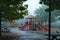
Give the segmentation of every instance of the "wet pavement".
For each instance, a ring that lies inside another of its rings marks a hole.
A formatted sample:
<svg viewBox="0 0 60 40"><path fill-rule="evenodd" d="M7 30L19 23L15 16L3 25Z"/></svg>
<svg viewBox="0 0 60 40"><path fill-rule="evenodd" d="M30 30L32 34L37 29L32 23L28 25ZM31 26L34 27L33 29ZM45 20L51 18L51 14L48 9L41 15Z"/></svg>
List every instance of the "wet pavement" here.
<svg viewBox="0 0 60 40"><path fill-rule="evenodd" d="M48 40L46 38L48 37L42 34L29 32L30 31L22 31L17 28L10 28L10 30L11 32L16 34L19 35L20 35L20 36L19 40Z"/></svg>

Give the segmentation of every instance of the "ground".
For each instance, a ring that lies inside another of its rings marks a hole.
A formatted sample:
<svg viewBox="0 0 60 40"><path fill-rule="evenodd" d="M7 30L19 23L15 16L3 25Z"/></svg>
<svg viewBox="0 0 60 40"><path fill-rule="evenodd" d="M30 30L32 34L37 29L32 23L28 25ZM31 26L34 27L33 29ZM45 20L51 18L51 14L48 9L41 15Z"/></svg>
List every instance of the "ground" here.
<svg viewBox="0 0 60 40"><path fill-rule="evenodd" d="M13 36L14 37L14 40L48 40L47 38L49 37L43 34L41 34L44 33L44 32L41 31L41 32L23 31L18 29L18 28L9 28L10 29L10 33L3 34L5 35L5 38L7 36L9 37L9 36ZM17 39L15 39L16 37ZM10 39L13 40L10 38ZM43 32L41 33L41 32Z"/></svg>

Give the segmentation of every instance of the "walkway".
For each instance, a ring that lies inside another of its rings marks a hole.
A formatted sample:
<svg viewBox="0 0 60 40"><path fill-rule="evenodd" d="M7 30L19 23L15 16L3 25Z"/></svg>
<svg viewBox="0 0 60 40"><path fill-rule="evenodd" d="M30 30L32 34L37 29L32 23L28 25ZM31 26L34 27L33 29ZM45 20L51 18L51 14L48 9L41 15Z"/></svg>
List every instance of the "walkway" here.
<svg viewBox="0 0 60 40"><path fill-rule="evenodd" d="M11 32L16 34L19 35L20 35L20 36L19 40L46 40L44 39L48 40L46 38L48 37L42 34L29 32L27 31L22 31L17 28L11 28L10 32L11 30Z"/></svg>

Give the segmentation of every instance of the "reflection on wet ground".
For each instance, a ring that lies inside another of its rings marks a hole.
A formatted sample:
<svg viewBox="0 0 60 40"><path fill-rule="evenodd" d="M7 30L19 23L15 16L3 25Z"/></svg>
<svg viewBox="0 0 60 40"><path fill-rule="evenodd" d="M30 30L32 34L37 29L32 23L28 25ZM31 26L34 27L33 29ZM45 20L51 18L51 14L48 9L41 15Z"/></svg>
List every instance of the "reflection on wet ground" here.
<svg viewBox="0 0 60 40"><path fill-rule="evenodd" d="M42 34L29 32L27 31L23 31L19 30L16 28L17 29L13 28L10 30L13 34L14 33L18 35L20 35L20 36L19 40L46 40L44 39L48 40L46 38L48 37Z"/></svg>
<svg viewBox="0 0 60 40"><path fill-rule="evenodd" d="M15 35L19 36L17 39L13 38L16 40L48 40L48 35L47 34L45 35L41 33L37 33L28 31L24 31L20 30L17 28L8 28L10 29L10 33L11 33L15 34ZM60 36L58 37L59 39L60 37ZM8 33L7 34L8 36ZM6 34L5 33L5 35L6 35ZM12 34L10 36L12 35L13 36Z"/></svg>
<svg viewBox="0 0 60 40"><path fill-rule="evenodd" d="M46 40L48 39L44 39L40 38L39 39L33 38L35 39L31 38L21 38L18 40Z"/></svg>

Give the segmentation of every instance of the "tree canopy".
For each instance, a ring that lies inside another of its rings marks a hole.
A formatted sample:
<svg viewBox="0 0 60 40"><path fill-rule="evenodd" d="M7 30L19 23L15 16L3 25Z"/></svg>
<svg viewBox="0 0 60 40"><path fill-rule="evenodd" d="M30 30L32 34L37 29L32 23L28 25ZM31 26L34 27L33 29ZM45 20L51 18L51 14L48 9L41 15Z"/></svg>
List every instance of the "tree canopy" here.
<svg viewBox="0 0 60 40"><path fill-rule="evenodd" d="M35 11L35 12L37 15L38 13L37 18L39 18L43 21L46 22L49 18L49 13L48 15L49 8L50 7L46 8L45 7L49 6L49 0L40 0L40 2L38 3L42 4L43 2L44 5L48 5L47 6L43 6L43 8L40 8ZM56 18L54 17L60 16L60 0L51 0L51 22L57 21L56 20Z"/></svg>
<svg viewBox="0 0 60 40"><path fill-rule="evenodd" d="M40 8L36 10L35 13L36 14L38 15L36 17L44 22L47 22L49 19L49 13L44 10L46 9L42 8ZM56 17L60 16L60 10L55 10L50 13L52 13L51 16L51 22L55 22L56 21Z"/></svg>
<svg viewBox="0 0 60 40"><path fill-rule="evenodd" d="M51 11L56 10L60 10L60 0L51 0ZM40 4L41 2L44 3L45 5L49 5L49 0L41 0ZM50 8L46 9L46 11L50 10L48 9Z"/></svg>
<svg viewBox="0 0 60 40"><path fill-rule="evenodd" d="M9 20L7 21L16 20L24 17L24 15L27 15L27 11L28 12L26 8L24 7L23 6L23 2L27 0L0 0L0 7L1 11L0 9L1 13L2 17L1 16L2 20Z"/></svg>

